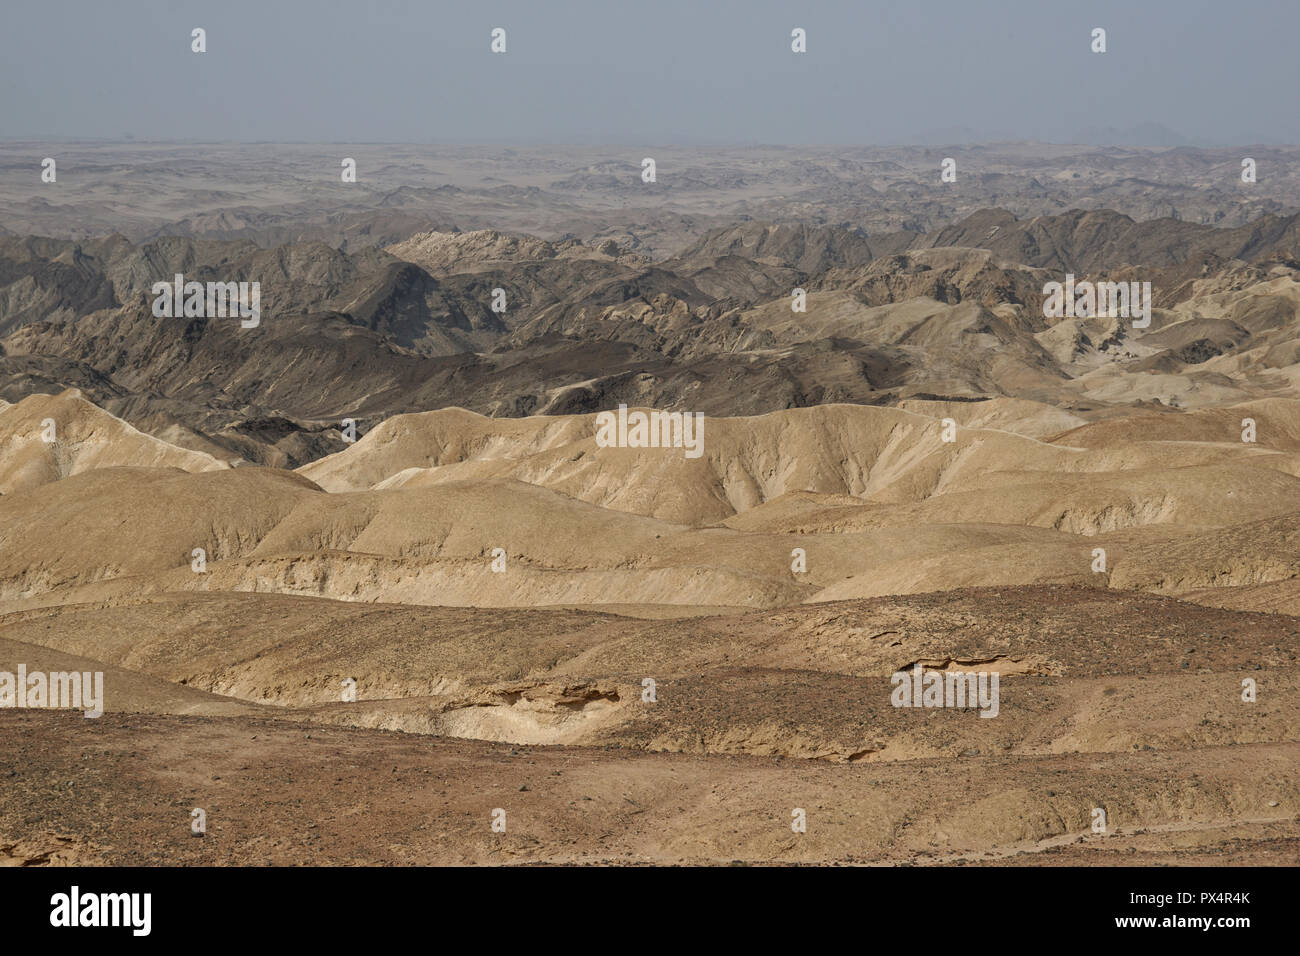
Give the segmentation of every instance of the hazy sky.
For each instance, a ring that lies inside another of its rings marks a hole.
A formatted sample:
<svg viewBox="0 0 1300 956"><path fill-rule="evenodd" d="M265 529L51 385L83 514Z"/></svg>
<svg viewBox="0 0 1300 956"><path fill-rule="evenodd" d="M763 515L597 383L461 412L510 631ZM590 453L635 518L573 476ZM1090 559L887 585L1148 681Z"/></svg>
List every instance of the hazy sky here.
<svg viewBox="0 0 1300 956"><path fill-rule="evenodd" d="M1300 142L1299 0L727 0L468 0L456 3L428 0L5 0L0 33L0 136L222 140L653 144L813 143L866 144L1020 138L1075 142L1153 122L1200 146ZM1089 52L1092 28L1106 28L1108 53ZM490 30L507 30L508 53L490 53ZM807 29L808 53L791 53L790 30ZM190 52L190 30L206 28L208 52Z"/></svg>

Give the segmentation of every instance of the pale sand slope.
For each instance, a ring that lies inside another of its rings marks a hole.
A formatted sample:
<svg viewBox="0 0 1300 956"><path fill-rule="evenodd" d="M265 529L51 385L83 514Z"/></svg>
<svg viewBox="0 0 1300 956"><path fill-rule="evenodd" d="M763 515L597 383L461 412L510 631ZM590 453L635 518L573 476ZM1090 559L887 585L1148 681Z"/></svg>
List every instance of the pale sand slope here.
<svg viewBox="0 0 1300 956"><path fill-rule="evenodd" d="M34 394L15 404L0 405L0 494L6 495L36 487L97 468L132 466L180 469L191 472L227 469L230 465L214 456L173 445L140 431L83 398L77 389L69 389L56 396Z"/></svg>
<svg viewBox="0 0 1300 956"><path fill-rule="evenodd" d="M916 411L835 406L706 423L704 457L593 447L590 416L495 421L455 410L389 420L348 451L295 473L266 468L95 467L0 497L0 668L103 670L106 716L0 711L14 771L0 790L0 862L588 862L605 860L830 862L1115 862L1294 862L1300 841L1297 766L1300 618L1265 611L1294 608L1300 569L1295 403L1270 400L1228 410L1119 417L1082 426L1038 407L923 406ZM998 673L998 717L982 719L979 707L895 708L890 674L917 666ZM1260 442L1247 446L1230 434L1245 413L1259 419ZM189 808L209 808L210 841L189 837ZM509 807L510 838L493 840L486 812ZM1108 810L1110 835L1086 835L1095 806ZM790 807L809 810L809 833L790 833ZM297 800L313 809L288 828L279 813ZM100 451L107 463L136 439L127 431ZM956 443L938 441L942 416L959 420ZM791 571L793 550L806 552L807 571Z"/></svg>
<svg viewBox="0 0 1300 956"><path fill-rule="evenodd" d="M159 467L97 468L0 498L0 599L15 607L180 590L276 591L366 601L489 606L594 605L761 607L969 586L1056 583L1180 593L1212 587L1266 584L1300 576L1298 402L1268 400L1233 409L1100 422L1069 431L1054 442L959 425L954 443L940 441L941 420L894 409L828 405L744 419L706 419L704 456L688 460L679 449L596 448L590 415L496 420L457 410L402 416L381 424L353 447L292 473L257 467L191 472ZM1260 441L1250 445L1224 436L1237 416L1249 413L1258 421ZM102 453L111 461L136 439L128 433ZM203 573L193 571L195 548L204 551Z"/></svg>

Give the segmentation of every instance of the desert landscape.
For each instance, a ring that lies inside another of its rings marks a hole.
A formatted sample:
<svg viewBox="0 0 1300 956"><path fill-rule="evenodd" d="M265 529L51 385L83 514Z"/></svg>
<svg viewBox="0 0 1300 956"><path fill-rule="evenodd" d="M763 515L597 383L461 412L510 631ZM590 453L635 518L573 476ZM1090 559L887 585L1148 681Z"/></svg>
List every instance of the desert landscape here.
<svg viewBox="0 0 1300 956"><path fill-rule="evenodd" d="M964 147L665 149L655 184L642 181L639 152L606 148L207 146L82 142L64 147L59 196L8 176L0 187L0 672L102 674L102 717L59 706L0 707L0 865L530 864L1295 865L1300 849L1300 235L1297 147L1257 148L1271 175L1243 186L1239 150L1015 144ZM201 283L260 283L260 318L158 313L156 287L178 276ZM1044 314L1049 285L1078 281L1150 284L1148 315ZM978 673L997 678L986 696L921 704L921 690ZM315 176L338 152L366 171L353 188ZM4 142L0 168L39 166L40 144ZM954 155L963 178L940 190L939 162Z"/></svg>

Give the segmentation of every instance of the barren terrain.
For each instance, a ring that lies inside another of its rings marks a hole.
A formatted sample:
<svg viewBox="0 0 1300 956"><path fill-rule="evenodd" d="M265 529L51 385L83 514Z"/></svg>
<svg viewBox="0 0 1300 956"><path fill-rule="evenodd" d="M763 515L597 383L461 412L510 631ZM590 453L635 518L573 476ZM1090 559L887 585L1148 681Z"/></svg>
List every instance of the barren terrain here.
<svg viewBox="0 0 1300 956"><path fill-rule="evenodd" d="M663 151L659 190L639 194L635 160L613 152L494 150L346 147L365 173L353 194L313 178L319 147L282 147L278 178L262 156L179 146L76 144L61 163L59 201L0 187L0 672L103 672L104 716L88 720L77 708L0 707L0 864L1296 864L1300 854L1300 224L1286 173L1236 190L1230 150L965 147L962 185L944 196L927 179L946 150ZM214 317L154 318L149 289L180 271L195 279L263 282L260 326ZM1152 283L1152 319L1044 316L1044 285L1066 276ZM700 447L609 447L598 416L620 407L701 416ZM997 701L899 707L894 674L947 678L969 671L998 676ZM144 162L156 164L148 191L131 178ZM1259 156L1280 171L1293 148ZM7 143L0 160L23 163L21 144Z"/></svg>

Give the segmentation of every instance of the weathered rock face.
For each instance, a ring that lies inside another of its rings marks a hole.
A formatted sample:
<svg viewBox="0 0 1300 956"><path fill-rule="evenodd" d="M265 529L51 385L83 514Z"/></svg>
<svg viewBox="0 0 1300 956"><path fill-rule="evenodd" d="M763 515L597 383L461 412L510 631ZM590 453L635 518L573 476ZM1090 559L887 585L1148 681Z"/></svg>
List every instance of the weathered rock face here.
<svg viewBox="0 0 1300 956"><path fill-rule="evenodd" d="M0 394L8 400L70 388L156 435L186 436L182 445L252 462L292 467L342 446L332 437L344 417L368 424L393 414L455 405L493 416L581 413L626 404L741 415L827 403L893 404L900 401L1019 397L1067 408L1124 406L1138 400L1182 407L1245 400L1269 393L1279 371L1300 361L1295 219L1268 218L1227 230L1170 220L1140 223L1112 212L1074 212L1021 222L1002 210L987 210L931 234L895 233L869 238L851 229L748 223L710 233L674 258L657 263L615 247L489 232L425 232L388 248L347 252L314 242L263 249L251 242L162 238L137 246L118 236L95 241L0 238ZM1123 321L1043 318L1044 286L1067 272L1153 283L1157 318L1142 334ZM193 282L259 282L263 320L253 329L227 318L154 318L150 288L178 274ZM288 423L273 439L259 421ZM804 289L803 311L792 309L794 289Z"/></svg>
<svg viewBox="0 0 1300 956"><path fill-rule="evenodd" d="M1154 862L1291 862L1300 839L1300 671L1300 290L1294 220L1269 214L1267 188L1238 200L1206 190L1193 208L1221 214L1226 228L1063 207L1059 182L972 180L972 192L1012 188L1016 210L967 208L971 196L918 206L906 229L826 225L898 218L900 167L844 159L844 166L774 164L763 176L791 194L750 192L742 214L683 214L748 185L741 171L690 166L652 192L663 209L627 205L636 188L619 163L545 167L542 186L399 187L286 228L283 210L205 208L176 236L0 239L0 675L24 668L102 673L105 713L95 721L0 707L0 735L11 771L0 789L0 866L84 862L603 862L613 857L661 862L1105 861L1136 846ZM1079 280L1151 283L1151 325L1124 316L1044 315L1045 288L1072 272ZM261 320L153 312L153 283L258 282ZM574 237L429 223L450 202L468 218L571 216ZM192 806L197 782L221 823L201 842L157 808ZM486 808L509 806L511 832L488 835ZM927 703L923 681L964 693ZM790 807L807 814L807 831L790 830ZM1103 806L1112 832L1089 830Z"/></svg>

